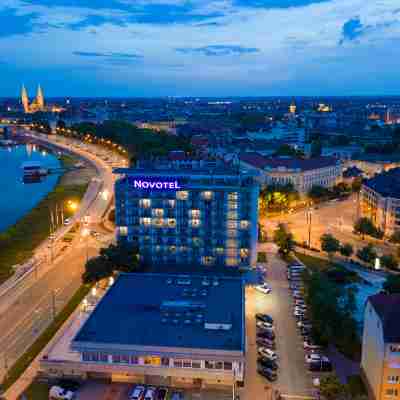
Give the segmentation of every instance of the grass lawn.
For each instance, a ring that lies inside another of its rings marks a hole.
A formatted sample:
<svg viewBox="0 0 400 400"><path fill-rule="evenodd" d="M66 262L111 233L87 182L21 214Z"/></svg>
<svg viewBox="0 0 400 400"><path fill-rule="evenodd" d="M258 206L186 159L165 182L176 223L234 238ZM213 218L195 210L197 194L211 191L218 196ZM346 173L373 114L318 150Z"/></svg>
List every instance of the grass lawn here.
<svg viewBox="0 0 400 400"><path fill-rule="evenodd" d="M35 248L49 236L51 223L49 210L55 208L55 205L65 205L67 199L78 201L82 198L87 188L87 184L79 185L68 185L58 184L53 191L48 194L38 205L16 223L0 234L0 284L13 274L13 266L17 264L21 264L29 259L32 255ZM63 214L66 217L70 216L70 213L66 207Z"/></svg>
<svg viewBox="0 0 400 400"><path fill-rule="evenodd" d="M4 390L8 389L22 374L30 364L49 342L52 338L81 302L85 296L89 293L91 286L89 285L82 285L77 291L65 307L57 315L55 319L51 324L38 338L30 347L16 362L8 371L7 377L3 380L2 385Z"/></svg>
<svg viewBox="0 0 400 400"><path fill-rule="evenodd" d="M303 254L298 252L295 252L295 254L301 262L302 262L309 268L314 271L319 271L323 272L327 270L337 266L336 264L332 263L327 260L312 256Z"/></svg>
<svg viewBox="0 0 400 400"><path fill-rule="evenodd" d="M25 392L24 394L25 394L28 400L48 400L49 396L50 385L44 382L37 382L35 381L31 383L31 384ZM20 395L19 400L21 400L21 396Z"/></svg>

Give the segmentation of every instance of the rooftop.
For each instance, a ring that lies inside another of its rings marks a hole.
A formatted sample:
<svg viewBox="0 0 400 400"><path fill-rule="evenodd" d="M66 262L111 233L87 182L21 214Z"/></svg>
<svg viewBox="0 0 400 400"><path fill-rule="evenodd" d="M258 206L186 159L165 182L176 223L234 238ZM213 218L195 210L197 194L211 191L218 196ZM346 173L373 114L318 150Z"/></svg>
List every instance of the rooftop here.
<svg viewBox="0 0 400 400"><path fill-rule="evenodd" d="M244 299L242 278L164 274L121 274L100 302L75 338L73 343L80 344L87 342L106 345L110 344L119 345L206 349L233 351L244 351Z"/></svg>
<svg viewBox="0 0 400 400"><path fill-rule="evenodd" d="M383 172L374 176L373 178L367 180L364 185L377 192L384 197L400 198L400 168L395 168L385 172Z"/></svg>
<svg viewBox="0 0 400 400"><path fill-rule="evenodd" d="M307 159L292 157L265 157L256 152L252 153L240 153L240 160L264 170L273 169L284 168L288 170L299 170L304 171L318 169L333 166L338 164L338 159L334 157L319 157Z"/></svg>
<svg viewBox="0 0 400 400"><path fill-rule="evenodd" d="M372 305L379 317L381 321L383 330L384 339L385 343L400 343L400 331L399 327L400 315L400 294L394 294L390 295L381 293L369 297L369 301Z"/></svg>

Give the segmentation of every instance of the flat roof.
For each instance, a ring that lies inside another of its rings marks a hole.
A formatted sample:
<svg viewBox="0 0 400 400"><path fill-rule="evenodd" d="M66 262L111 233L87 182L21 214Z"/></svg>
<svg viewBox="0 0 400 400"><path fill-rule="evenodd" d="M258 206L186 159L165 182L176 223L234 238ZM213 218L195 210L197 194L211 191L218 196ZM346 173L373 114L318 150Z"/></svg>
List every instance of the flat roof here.
<svg viewBox="0 0 400 400"><path fill-rule="evenodd" d="M74 339L73 344L81 346L86 343L104 345L145 346L176 348L186 348L234 351L244 351L245 328L244 323L244 291L242 279L237 277L190 275L133 273L131 274L121 274L102 299Z"/></svg>
<svg viewBox="0 0 400 400"><path fill-rule="evenodd" d="M377 192L384 197L389 197L399 199L400 197L400 168L394 168L376 175L372 178L365 181L364 184L367 187Z"/></svg>

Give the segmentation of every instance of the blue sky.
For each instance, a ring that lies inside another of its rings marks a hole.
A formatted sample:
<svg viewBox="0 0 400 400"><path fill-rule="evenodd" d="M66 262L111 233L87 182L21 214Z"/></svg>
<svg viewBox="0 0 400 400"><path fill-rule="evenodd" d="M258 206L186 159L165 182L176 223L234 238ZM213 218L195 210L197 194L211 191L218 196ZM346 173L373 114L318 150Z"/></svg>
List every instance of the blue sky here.
<svg viewBox="0 0 400 400"><path fill-rule="evenodd" d="M400 0L395 0L0 0L0 71L2 78L2 96L18 95L22 82L33 92L37 83L41 83L47 96L176 96L349 95L400 94Z"/></svg>

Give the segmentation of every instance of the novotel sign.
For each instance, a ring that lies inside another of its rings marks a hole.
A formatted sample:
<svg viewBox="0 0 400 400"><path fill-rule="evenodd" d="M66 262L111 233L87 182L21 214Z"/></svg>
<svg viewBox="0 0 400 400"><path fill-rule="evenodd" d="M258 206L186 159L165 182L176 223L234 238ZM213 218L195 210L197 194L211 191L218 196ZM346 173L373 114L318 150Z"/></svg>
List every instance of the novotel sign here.
<svg viewBox="0 0 400 400"><path fill-rule="evenodd" d="M133 188L137 189L160 190L178 190L183 188L180 185L178 180L174 180L168 179L170 180L162 179L158 180L142 178L132 178L131 181Z"/></svg>

